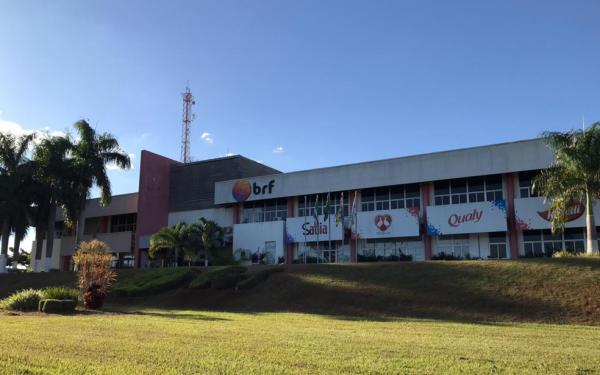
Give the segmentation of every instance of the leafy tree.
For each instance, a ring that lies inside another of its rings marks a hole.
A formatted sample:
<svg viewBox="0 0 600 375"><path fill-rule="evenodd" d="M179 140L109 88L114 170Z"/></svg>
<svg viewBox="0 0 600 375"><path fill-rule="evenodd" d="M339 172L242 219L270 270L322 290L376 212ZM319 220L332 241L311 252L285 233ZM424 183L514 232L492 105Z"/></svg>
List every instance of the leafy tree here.
<svg viewBox="0 0 600 375"><path fill-rule="evenodd" d="M162 266L164 267L166 258L172 253L174 252L177 265L179 264L179 253L185 249L188 244L189 231L186 223L179 223L173 226L161 228L161 229L150 237L150 245L149 254L151 257L162 256Z"/></svg>
<svg viewBox="0 0 600 375"><path fill-rule="evenodd" d="M71 154L75 185L70 200L66 205L67 220L71 223L76 222L76 244L82 240L85 220L85 205L93 186L99 187L101 193L100 202L103 206L110 204L112 192L106 169L106 164L114 164L121 168L128 169L131 164L130 158L120 147L115 137L108 133L99 134L83 119L74 124L77 134L78 140L74 146Z"/></svg>
<svg viewBox="0 0 600 375"><path fill-rule="evenodd" d="M8 256L8 244L11 231L15 233L15 249L20 249L20 242L25 235L29 226L31 215L31 192L33 184L32 180L33 170L31 162L27 156L27 152L34 138L33 134L16 137L9 134L0 134L0 203L1 233L2 239L0 249L0 255Z"/></svg>
<svg viewBox="0 0 600 375"><path fill-rule="evenodd" d="M33 154L35 188L33 192L34 211L33 222L36 228L36 240L35 259L41 260L44 236L46 240L46 264L52 258L57 208L67 205L72 199L75 176L71 167L71 160L67 158L74 145L68 137L45 137L35 148Z"/></svg>
<svg viewBox="0 0 600 375"><path fill-rule="evenodd" d="M550 201L550 208L553 212L551 223L553 232L562 231L564 228L568 211L573 204L585 204L586 212L587 254L598 253L598 245L593 206L600 188L600 122L596 122L586 130L575 130L567 132L548 132L543 134L544 139L554 152L555 160L554 164L534 178L533 189Z"/></svg>
<svg viewBox="0 0 600 375"><path fill-rule="evenodd" d="M223 229L215 222L211 220L206 219L203 217L199 219L199 226L201 230L202 249L204 253L205 266L208 266L208 257L218 248L222 245L223 239Z"/></svg>
<svg viewBox="0 0 600 375"><path fill-rule="evenodd" d="M21 265L25 267L29 267L31 263L31 254L27 252L23 249L15 253L13 248L10 248L12 254L10 258L11 263L12 263L16 265Z"/></svg>

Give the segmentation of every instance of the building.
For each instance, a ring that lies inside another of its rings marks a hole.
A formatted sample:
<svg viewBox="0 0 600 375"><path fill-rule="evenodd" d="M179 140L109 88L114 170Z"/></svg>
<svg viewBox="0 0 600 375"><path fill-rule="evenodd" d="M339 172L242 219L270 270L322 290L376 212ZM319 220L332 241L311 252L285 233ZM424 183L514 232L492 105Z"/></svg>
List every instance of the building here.
<svg viewBox="0 0 600 375"><path fill-rule="evenodd" d="M563 234L553 235L550 231L551 213L543 199L532 194L531 183L534 174L552 164L553 152L539 139L507 143L294 172L284 173L241 156L228 157L183 164L146 151L142 152L133 255L134 265L140 267L148 265L149 237L161 227L183 221L188 222L204 217L214 220L225 228L235 256L243 261L261 259L269 263L318 262L349 262L399 259L409 257L416 261L451 255L466 258L501 259L536 256L549 256L557 249L585 250L585 207L574 206ZM324 213L328 195L333 214L326 219ZM338 223L337 211L343 211L343 219ZM94 209L89 218L99 217ZM595 206L596 214L600 216L600 208Z"/></svg>
<svg viewBox="0 0 600 375"><path fill-rule="evenodd" d="M133 251L135 247L135 238L138 204L138 193L113 196L111 204L106 207L101 207L99 199L91 199L86 203L84 231L84 236L83 240L88 241L94 238L106 242L113 251L113 266L118 267L133 267ZM74 230L65 227L63 211L58 210L56 219L54 244L51 258L46 261L46 239L43 244L42 253L35 256L32 260L32 269L35 271L56 269L65 270L72 269L72 257L76 248L75 243ZM36 246L34 241L32 255Z"/></svg>

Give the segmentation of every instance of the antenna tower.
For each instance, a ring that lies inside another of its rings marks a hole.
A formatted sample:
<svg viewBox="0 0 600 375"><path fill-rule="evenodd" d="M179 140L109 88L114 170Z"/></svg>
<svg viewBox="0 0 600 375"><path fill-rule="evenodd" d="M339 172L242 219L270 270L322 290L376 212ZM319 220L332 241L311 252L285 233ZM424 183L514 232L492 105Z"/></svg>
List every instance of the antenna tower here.
<svg viewBox="0 0 600 375"><path fill-rule="evenodd" d="M183 109L182 130L181 153L181 161L184 163L188 163L191 161L190 152L190 134L191 122L195 119L195 115L192 111L192 107L195 103L194 98L191 92L188 84L186 87L186 91L182 93L183 101Z"/></svg>

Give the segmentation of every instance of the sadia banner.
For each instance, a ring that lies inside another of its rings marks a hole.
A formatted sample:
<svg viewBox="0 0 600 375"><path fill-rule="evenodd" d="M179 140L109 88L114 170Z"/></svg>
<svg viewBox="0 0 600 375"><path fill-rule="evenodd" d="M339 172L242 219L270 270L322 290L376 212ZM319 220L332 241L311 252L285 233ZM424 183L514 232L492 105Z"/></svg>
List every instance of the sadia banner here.
<svg viewBox="0 0 600 375"><path fill-rule="evenodd" d="M533 198L525 198L515 199L515 213L517 225L521 230L538 229L550 229L553 213L548 204L542 197L535 197ZM580 204L573 204L567 211L565 227L569 228L576 227L585 227L585 206ZM597 203L594 208L594 215L600 215L600 207Z"/></svg>
<svg viewBox="0 0 600 375"><path fill-rule="evenodd" d="M326 222L323 215L319 215L318 222L313 216L289 218L286 219L287 242L290 243L323 241L334 240L343 240L343 224L336 225L335 215L330 215L329 219Z"/></svg>
<svg viewBox="0 0 600 375"><path fill-rule="evenodd" d="M361 212L357 214L358 233L360 238L381 238L400 237L419 236L419 213L418 209L397 209L393 210Z"/></svg>
<svg viewBox="0 0 600 375"><path fill-rule="evenodd" d="M492 202L480 202L464 204L433 206L427 206L428 235L438 235L476 233L503 231L507 230L506 209L506 202L503 200Z"/></svg>

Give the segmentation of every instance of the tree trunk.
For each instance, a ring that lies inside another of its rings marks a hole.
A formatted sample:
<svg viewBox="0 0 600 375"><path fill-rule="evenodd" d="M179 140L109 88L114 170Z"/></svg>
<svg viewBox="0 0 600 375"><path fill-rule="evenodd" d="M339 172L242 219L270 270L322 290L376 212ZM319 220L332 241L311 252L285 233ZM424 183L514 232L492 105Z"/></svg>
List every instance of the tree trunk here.
<svg viewBox="0 0 600 375"><path fill-rule="evenodd" d="M37 224L39 225L36 228L36 233L35 237L36 245L32 252L34 252L31 256L31 264L32 268L35 272L39 271L42 266L40 264L42 257L43 248L44 234L46 231L44 225ZM35 260L35 270L33 266Z"/></svg>
<svg viewBox="0 0 600 375"><path fill-rule="evenodd" d="M10 232L10 226L9 219L7 218L6 217L2 224L2 228L1 237L2 235L1 243L1 247L0 254L3 255L7 256L8 255L8 251Z"/></svg>
<svg viewBox="0 0 600 375"><path fill-rule="evenodd" d="M588 191L586 194L586 235L587 243L586 250L587 254L598 254L599 250L598 245L597 234L596 230L595 219L593 211L593 204L594 200L592 194L594 193Z"/></svg>
<svg viewBox="0 0 600 375"><path fill-rule="evenodd" d="M85 210L82 210L77 220L76 234L75 241L77 247L78 247L84 236L85 222Z"/></svg>
<svg viewBox="0 0 600 375"><path fill-rule="evenodd" d="M205 267L208 267L208 251L205 251L204 264Z"/></svg>
<svg viewBox="0 0 600 375"><path fill-rule="evenodd" d="M54 238L55 234L56 212L57 208L56 203L52 202L49 209L46 241L46 257L45 262L41 270L45 271L49 271L50 266L53 253Z"/></svg>
<svg viewBox="0 0 600 375"><path fill-rule="evenodd" d="M13 266L13 270L17 270L18 258L20 251L20 245L21 241L20 236L16 232L14 237L13 252L13 263L12 261Z"/></svg>

